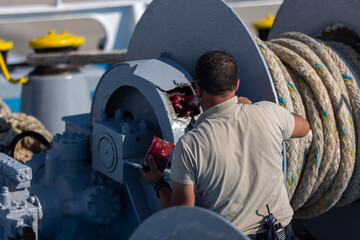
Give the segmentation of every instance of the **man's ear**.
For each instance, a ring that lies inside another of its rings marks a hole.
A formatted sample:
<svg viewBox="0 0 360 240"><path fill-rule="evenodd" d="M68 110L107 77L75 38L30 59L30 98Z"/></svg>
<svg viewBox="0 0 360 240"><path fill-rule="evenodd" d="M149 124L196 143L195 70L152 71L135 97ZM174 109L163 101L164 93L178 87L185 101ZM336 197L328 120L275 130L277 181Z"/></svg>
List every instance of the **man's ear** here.
<svg viewBox="0 0 360 240"><path fill-rule="evenodd" d="M239 87L240 79L238 78L237 84L235 92L237 92L237 91Z"/></svg>
<svg viewBox="0 0 360 240"><path fill-rule="evenodd" d="M202 97L203 93L203 92L200 86L197 82L195 82L196 92L196 94L198 98Z"/></svg>

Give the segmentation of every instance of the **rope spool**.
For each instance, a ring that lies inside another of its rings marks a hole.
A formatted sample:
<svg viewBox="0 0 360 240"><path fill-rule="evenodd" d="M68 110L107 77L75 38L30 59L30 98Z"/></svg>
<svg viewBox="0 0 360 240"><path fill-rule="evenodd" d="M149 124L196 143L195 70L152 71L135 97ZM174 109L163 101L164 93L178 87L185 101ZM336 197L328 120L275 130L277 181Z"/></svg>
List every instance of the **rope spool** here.
<svg viewBox="0 0 360 240"><path fill-rule="evenodd" d="M290 201L297 218L308 218L317 216L326 211L335 205L344 206L360 198L360 148L359 90L353 73L360 74L359 54L350 47L340 43L330 43L333 48L339 48L340 56L323 43L303 34L291 32L282 34L270 41L265 43L255 37L261 51L269 68L277 92L280 105L295 113L307 118L310 124L313 137L309 151L307 153L304 148L306 139L295 143L287 144L287 150L292 154L287 154L287 188ZM294 149L297 149L297 158L293 156ZM342 59L347 59L351 64L345 64ZM294 180L293 185L289 185L290 178ZM298 173L298 178L294 178L294 173ZM298 93L300 100L296 98L296 93ZM291 87L285 88L286 83ZM306 155L303 159L300 154Z"/></svg>
<svg viewBox="0 0 360 240"><path fill-rule="evenodd" d="M52 140L52 136L45 128L41 122L32 116L27 115L23 113L12 113L7 105L0 99L0 152L7 153L10 144L14 137L20 133L26 131L33 131L38 133L45 137L49 142ZM26 137L17 145L15 151L14 158L21 161L26 161L31 159L32 155L41 151L45 149L43 145L36 139Z"/></svg>

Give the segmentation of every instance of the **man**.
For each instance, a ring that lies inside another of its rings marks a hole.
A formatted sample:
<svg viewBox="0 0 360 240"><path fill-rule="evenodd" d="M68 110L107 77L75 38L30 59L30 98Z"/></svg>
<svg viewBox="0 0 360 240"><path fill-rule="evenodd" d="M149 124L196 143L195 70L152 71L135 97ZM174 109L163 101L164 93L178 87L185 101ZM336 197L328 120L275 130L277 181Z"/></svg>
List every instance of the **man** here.
<svg viewBox="0 0 360 240"><path fill-rule="evenodd" d="M202 55L198 60L196 66L196 90L199 102L204 111L197 121L194 128L183 136L178 142L172 154L171 178L173 181L172 190L155 166L154 160L150 158L150 172L146 173L142 171L144 177L150 184L154 184L163 208L181 205L194 206L196 193L199 197L199 205L220 214L246 234L250 235L265 232L264 223L268 215L267 204L273 214L283 226L287 226L291 221L293 212L289 202L283 180L282 163L282 142L292 137L304 137L308 132L310 127L307 121L296 114L292 114L278 105L270 102L261 102L253 104L246 104L238 103L238 99L235 94L239 85L237 62L223 51L213 50Z"/></svg>

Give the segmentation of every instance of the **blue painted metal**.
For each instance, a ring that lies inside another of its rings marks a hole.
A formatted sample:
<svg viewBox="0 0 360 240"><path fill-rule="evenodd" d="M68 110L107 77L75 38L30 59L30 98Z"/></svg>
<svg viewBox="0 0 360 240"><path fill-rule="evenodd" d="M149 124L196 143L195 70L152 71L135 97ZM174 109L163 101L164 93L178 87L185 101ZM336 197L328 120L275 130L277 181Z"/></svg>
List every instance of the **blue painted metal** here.
<svg viewBox="0 0 360 240"><path fill-rule="evenodd" d="M192 93L194 92L190 85L191 76L175 62L167 59L152 59L129 62L116 65L109 69L102 77L96 89L94 96L91 113L91 122L103 122L107 119L114 118L116 111L121 111L122 114L131 116L135 121L143 121L152 127L156 135L168 141L175 142L184 134L185 130L191 119L190 117L182 118L178 118L175 113L170 102L171 91L178 89Z"/></svg>
<svg viewBox="0 0 360 240"><path fill-rule="evenodd" d="M315 36L325 29L325 27L339 23L347 26L353 30L360 36L360 16L359 12L360 6L360 1L348 0L344 0L340 1L336 0L331 0L315 1L309 0L295 1L285 0L278 12L273 26L269 34L270 39L284 32L295 31L304 33L311 36Z"/></svg>
<svg viewBox="0 0 360 240"><path fill-rule="evenodd" d="M206 51L216 48L225 50L234 56L238 63L239 67L240 86L238 94L247 97L253 101L268 100L276 103L276 95L272 81L266 64L260 52L249 31L240 18L224 1L214 0L201 0L197 1L189 0L155 0L150 4L137 25L135 29L130 42L126 59L131 60L147 59L163 57L174 60L188 71L193 77L196 60Z"/></svg>
<svg viewBox="0 0 360 240"><path fill-rule="evenodd" d="M20 98L3 98L2 100L8 105L12 112L19 112L20 106Z"/></svg>
<svg viewBox="0 0 360 240"><path fill-rule="evenodd" d="M32 172L31 168L0 152L0 220L1 226L0 237L3 239L22 237L22 230L27 227L30 227L34 232L38 232L39 226L39 221L42 216L42 209L37 197L32 195L28 190L30 186L30 182L32 179Z"/></svg>

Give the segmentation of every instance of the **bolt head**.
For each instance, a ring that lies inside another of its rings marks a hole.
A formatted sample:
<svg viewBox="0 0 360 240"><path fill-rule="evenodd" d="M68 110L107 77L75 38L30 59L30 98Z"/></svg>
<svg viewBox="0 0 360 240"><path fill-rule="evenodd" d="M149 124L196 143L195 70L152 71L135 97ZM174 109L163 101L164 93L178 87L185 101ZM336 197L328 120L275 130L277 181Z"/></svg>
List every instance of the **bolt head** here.
<svg viewBox="0 0 360 240"><path fill-rule="evenodd" d="M107 192L108 191L108 187L104 186L101 186L100 189L102 192Z"/></svg>
<svg viewBox="0 0 360 240"><path fill-rule="evenodd" d="M94 189L93 192L94 195L97 196L100 194L100 191L98 187Z"/></svg>
<svg viewBox="0 0 360 240"><path fill-rule="evenodd" d="M88 199L88 203L94 203L95 201L95 197L91 197Z"/></svg>
<svg viewBox="0 0 360 240"><path fill-rule="evenodd" d="M103 223L104 222L104 218L102 216L98 216L97 219L98 224L99 223Z"/></svg>

